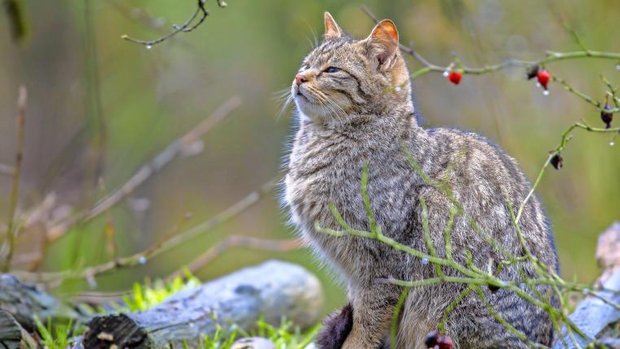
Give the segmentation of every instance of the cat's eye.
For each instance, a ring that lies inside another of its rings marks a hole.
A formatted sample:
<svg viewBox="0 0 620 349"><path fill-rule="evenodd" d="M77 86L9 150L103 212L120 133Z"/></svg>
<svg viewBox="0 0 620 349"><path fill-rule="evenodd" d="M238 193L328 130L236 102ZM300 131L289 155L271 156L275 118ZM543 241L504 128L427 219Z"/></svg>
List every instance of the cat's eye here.
<svg viewBox="0 0 620 349"><path fill-rule="evenodd" d="M335 73L340 71L342 69L335 67L331 66L327 68L324 71L324 72L329 73Z"/></svg>

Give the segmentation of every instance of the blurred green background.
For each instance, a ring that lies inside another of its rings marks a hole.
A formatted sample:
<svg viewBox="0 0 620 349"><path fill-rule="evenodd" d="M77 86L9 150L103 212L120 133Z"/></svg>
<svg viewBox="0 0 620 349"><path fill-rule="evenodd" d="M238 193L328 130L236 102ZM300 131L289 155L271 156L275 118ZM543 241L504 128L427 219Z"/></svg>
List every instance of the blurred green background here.
<svg viewBox="0 0 620 349"><path fill-rule="evenodd" d="M358 37L366 36L374 24L359 8L364 4L379 17L393 19L399 26L402 44L414 43L417 50L435 64L448 65L455 53L466 65L477 66L512 58L540 59L547 50L564 51L580 49L566 27L575 30L591 49L620 52L617 28L620 18L617 0L527 1L339 1L229 0L227 9L218 8L213 0L206 2L211 14L196 31L180 35L150 49L120 39L123 34L145 39L158 38L193 13L197 1L143 0L19 0L24 6L30 36L20 45L10 37L8 17L3 12L0 21L0 163L12 165L16 150L15 105L19 84L29 87L24 164L19 209L23 214L53 192L57 197L48 218L91 206L96 199L120 186L144 163L199 122L231 96L240 96L244 105L204 138L204 150L196 155L176 160L131 194L130 198L93 222L75 227L67 236L49 246L40 270L65 270L110 260L105 225L113 226L119 255L129 255L200 222L230 206L279 172L291 126L290 109L281 114L278 92L287 90L302 58L322 32L322 13L329 10L345 30ZM532 81L525 80L523 70L517 69L480 76L465 76L459 87L451 84L440 74L428 74L415 81L418 104L428 126L458 127L485 134L516 158L532 180L551 149L558 145L561 133L573 122L583 119L594 125L603 126L595 109L552 83L550 96L545 97ZM590 282L597 274L594 250L598 234L620 215L620 145L610 146L610 136L578 132L564 153L565 167L560 171L548 170L538 190L553 224L564 277ZM275 192L233 220L149 262L145 266L98 277L96 291L124 290L147 276L165 276L189 262L212 245L231 234L284 239L294 236ZM327 270L320 270L308 250L280 253L232 249L197 273L203 281L269 258L291 259L317 271L328 290L327 310L343 302L343 293ZM598 100L605 96L600 74L620 85L620 74L613 61L589 59L553 63L546 68ZM45 227L40 224L21 233L17 260L39 250ZM5 225L9 207L10 176L0 175L0 225ZM70 295L89 289L85 281L67 282L57 292ZM418 62L409 60L411 71L421 68Z"/></svg>

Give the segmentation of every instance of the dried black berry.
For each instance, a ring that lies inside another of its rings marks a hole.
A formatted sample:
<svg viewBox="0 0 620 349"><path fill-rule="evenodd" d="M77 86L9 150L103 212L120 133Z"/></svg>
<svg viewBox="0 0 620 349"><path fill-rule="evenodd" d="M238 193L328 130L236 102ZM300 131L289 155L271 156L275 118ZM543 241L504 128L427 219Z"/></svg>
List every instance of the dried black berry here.
<svg viewBox="0 0 620 349"><path fill-rule="evenodd" d="M606 124L606 128L609 129L613 120L613 113L609 112L608 110L612 109L607 105L606 104L600 114L601 118L602 121Z"/></svg>
<svg viewBox="0 0 620 349"><path fill-rule="evenodd" d="M539 67L538 65L534 65L527 70L526 75L528 80L530 80L536 77L537 77L538 71L539 71Z"/></svg>
<svg viewBox="0 0 620 349"><path fill-rule="evenodd" d="M494 285L490 285L490 283L488 286L489 290L493 293L499 290L499 287Z"/></svg>
<svg viewBox="0 0 620 349"><path fill-rule="evenodd" d="M556 154L551 158L550 162L553 167L557 170L561 169L563 166L563 159L560 154Z"/></svg>
<svg viewBox="0 0 620 349"><path fill-rule="evenodd" d="M426 336L424 342L427 348L431 348L435 347L438 343L439 336L439 332L436 330L429 332Z"/></svg>

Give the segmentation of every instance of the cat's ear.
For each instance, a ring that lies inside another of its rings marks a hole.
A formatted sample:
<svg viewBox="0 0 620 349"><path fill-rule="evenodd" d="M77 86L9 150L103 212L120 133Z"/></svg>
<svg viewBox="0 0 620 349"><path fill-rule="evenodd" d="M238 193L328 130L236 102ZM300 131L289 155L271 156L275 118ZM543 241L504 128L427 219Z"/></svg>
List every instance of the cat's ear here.
<svg viewBox="0 0 620 349"><path fill-rule="evenodd" d="M390 20L386 19L381 21L376 25L367 39L368 50L369 54L374 56L377 60L380 67L389 68L395 61L396 55L399 45L399 37L397 29L394 23Z"/></svg>
<svg viewBox="0 0 620 349"><path fill-rule="evenodd" d="M334 19L329 12L325 12L324 15L324 23L325 27L324 38L327 39L333 39L340 38L342 35L342 31Z"/></svg>

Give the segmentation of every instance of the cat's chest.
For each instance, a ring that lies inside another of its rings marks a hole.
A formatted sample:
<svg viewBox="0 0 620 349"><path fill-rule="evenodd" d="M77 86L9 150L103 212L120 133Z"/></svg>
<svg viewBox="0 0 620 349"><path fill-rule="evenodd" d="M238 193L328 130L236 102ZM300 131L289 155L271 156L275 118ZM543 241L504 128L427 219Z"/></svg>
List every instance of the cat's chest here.
<svg viewBox="0 0 620 349"><path fill-rule="evenodd" d="M368 220L363 200L361 179L364 166L368 165L369 179L367 188L371 203L378 220L387 226L399 226L405 222L407 213L406 207L411 207L411 170L399 152L392 152L379 148L365 148L351 144L332 142L296 144L291 154L288 173L285 180L285 199L291 210L291 216L294 223L310 228L317 222L324 226L337 229L329 205L335 206L349 224L360 229L364 229Z"/></svg>
<svg viewBox="0 0 620 349"><path fill-rule="evenodd" d="M360 178L363 160L354 156L351 150L336 144L314 145L304 145L295 146L291 155L288 174L285 179L285 199L290 208L293 221L297 224L312 222L319 220L324 221L327 217L329 203L339 206L349 206L354 205L356 194L360 195Z"/></svg>

